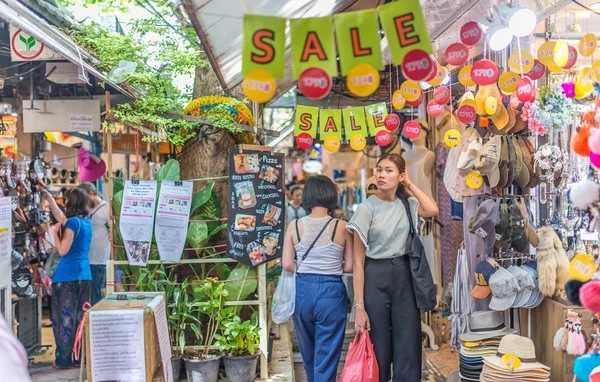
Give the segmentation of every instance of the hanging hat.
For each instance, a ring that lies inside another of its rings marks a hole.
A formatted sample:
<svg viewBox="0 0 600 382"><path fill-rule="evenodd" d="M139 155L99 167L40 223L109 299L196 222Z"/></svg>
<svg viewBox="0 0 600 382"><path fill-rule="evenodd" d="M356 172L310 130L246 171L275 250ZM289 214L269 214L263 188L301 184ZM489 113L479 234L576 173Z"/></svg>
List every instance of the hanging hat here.
<svg viewBox="0 0 600 382"><path fill-rule="evenodd" d="M79 162L80 182L94 182L101 178L105 174L106 170L106 165L104 161L95 155L89 153L85 148L81 147L79 150Z"/></svg>

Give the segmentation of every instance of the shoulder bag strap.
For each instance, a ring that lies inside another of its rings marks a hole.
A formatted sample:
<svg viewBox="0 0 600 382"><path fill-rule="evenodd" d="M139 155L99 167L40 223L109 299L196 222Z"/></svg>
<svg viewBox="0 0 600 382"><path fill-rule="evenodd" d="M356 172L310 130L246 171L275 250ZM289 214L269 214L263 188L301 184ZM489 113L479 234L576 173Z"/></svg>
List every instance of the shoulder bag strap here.
<svg viewBox="0 0 600 382"><path fill-rule="evenodd" d="M305 260L307 256L313 248L316 243L321 236L329 226L333 218L329 218L331 219L328 221L320 232L310 246L304 255L303 254L302 261L304 261Z"/></svg>
<svg viewBox="0 0 600 382"><path fill-rule="evenodd" d="M102 207L109 205L108 204L108 202L104 201L89 215L90 220Z"/></svg>
<svg viewBox="0 0 600 382"><path fill-rule="evenodd" d="M406 197L402 197L401 199L404 205L409 221L410 231L408 232L412 235L416 234L415 233L415 229L413 221L412 214L410 207L410 203Z"/></svg>

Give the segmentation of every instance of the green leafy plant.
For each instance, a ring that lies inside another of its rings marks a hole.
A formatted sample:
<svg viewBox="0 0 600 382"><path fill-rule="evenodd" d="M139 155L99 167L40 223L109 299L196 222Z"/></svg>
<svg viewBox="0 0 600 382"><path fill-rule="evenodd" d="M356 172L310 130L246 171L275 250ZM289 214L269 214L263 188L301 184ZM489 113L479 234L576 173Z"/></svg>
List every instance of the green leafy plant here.
<svg viewBox="0 0 600 382"><path fill-rule="evenodd" d="M215 334L217 341L216 345L222 353L228 354L234 356L254 355L257 351L260 343L260 338L259 334L260 330L255 320L242 321L238 315L233 314L229 316L231 318L222 322L222 334Z"/></svg>
<svg viewBox="0 0 600 382"><path fill-rule="evenodd" d="M209 358L209 353L214 341L216 335L225 317L226 312L224 310L225 297L228 293L226 289L224 289L224 283L215 278L210 277L205 279L197 290L201 294L203 302L199 309L207 318L208 320L203 327L205 330L203 334L204 339L203 346L202 358Z"/></svg>

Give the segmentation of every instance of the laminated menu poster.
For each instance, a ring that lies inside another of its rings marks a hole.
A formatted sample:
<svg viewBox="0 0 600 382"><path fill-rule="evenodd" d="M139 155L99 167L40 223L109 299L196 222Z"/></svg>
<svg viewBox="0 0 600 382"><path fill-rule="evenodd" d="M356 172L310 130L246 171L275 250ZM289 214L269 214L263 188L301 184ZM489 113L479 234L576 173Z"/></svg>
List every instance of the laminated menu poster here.
<svg viewBox="0 0 600 382"><path fill-rule="evenodd" d="M230 149L229 153L228 222L227 256L251 266L255 266L280 257L282 253L284 234L285 208L283 187L284 161L284 154L273 154L268 151Z"/></svg>
<svg viewBox="0 0 600 382"><path fill-rule="evenodd" d="M155 231L157 245L160 258L164 260L179 262L185 245L191 205L193 189L193 182L186 182L162 181L156 214Z"/></svg>
<svg viewBox="0 0 600 382"><path fill-rule="evenodd" d="M150 253L154 223L155 208L157 185L157 181L145 181L127 180L125 184L123 195L119 225L121 234L130 265L145 266L148 260Z"/></svg>

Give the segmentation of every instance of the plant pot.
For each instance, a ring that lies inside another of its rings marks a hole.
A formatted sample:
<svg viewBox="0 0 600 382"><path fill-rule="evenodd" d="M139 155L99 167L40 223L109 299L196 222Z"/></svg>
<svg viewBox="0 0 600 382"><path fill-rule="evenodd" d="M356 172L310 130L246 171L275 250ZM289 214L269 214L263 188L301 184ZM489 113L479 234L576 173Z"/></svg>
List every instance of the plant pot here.
<svg viewBox="0 0 600 382"><path fill-rule="evenodd" d="M256 378L256 374L258 358L258 354L250 356L238 357L223 357L224 361L226 376L228 382L254 382Z"/></svg>
<svg viewBox="0 0 600 382"><path fill-rule="evenodd" d="M183 359L180 355L176 357L172 357L171 360L172 369L173 375L173 380L175 381L179 381L179 379L181 371L181 367L183 363Z"/></svg>
<svg viewBox="0 0 600 382"><path fill-rule="evenodd" d="M271 332L269 335L268 344L268 349L267 362L270 362L272 357L273 348L273 344L276 337L277 337L276 333Z"/></svg>
<svg viewBox="0 0 600 382"><path fill-rule="evenodd" d="M188 381L193 382L217 382L218 378L218 374L220 363L221 357L214 357L216 358L204 359L185 359L185 366L187 374Z"/></svg>

